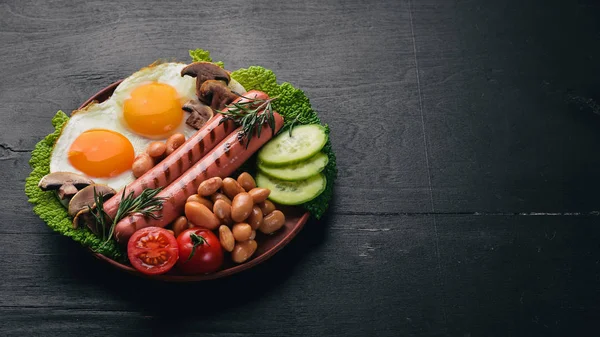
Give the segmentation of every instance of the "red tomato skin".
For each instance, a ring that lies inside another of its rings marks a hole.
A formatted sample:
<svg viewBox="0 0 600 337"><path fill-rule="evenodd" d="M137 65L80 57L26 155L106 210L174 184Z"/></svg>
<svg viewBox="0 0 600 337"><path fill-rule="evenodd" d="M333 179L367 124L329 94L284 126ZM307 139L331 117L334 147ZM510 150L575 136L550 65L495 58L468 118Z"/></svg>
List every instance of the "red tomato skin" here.
<svg viewBox="0 0 600 337"><path fill-rule="evenodd" d="M171 270L178 260L179 251L177 246L177 242L173 234L161 227L146 227L135 232L128 241L127 250L128 257L130 262L135 269L146 275L156 275L163 274ZM140 248L137 244L139 240L150 234L155 234L166 240L167 245L163 247L149 248ZM147 263L140 258L139 257L141 253L148 252L159 252L162 251L166 251L167 260L159 266L157 266Z"/></svg>
<svg viewBox="0 0 600 337"><path fill-rule="evenodd" d="M198 228L192 228L183 232L178 236L177 241L179 249L179 258L177 262L178 269L183 273L188 275L212 273L220 269L224 261L223 250L219 240L215 234L208 229ZM197 246L196 250L192 258L188 260L193 248L192 238L189 236L193 233L204 238L208 244L204 243Z"/></svg>

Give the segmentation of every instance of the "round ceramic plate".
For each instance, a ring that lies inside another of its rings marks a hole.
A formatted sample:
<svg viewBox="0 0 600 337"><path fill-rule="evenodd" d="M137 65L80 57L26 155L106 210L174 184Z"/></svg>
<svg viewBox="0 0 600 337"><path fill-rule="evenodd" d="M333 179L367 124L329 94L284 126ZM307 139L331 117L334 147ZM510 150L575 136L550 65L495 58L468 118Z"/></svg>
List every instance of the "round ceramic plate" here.
<svg viewBox="0 0 600 337"><path fill-rule="evenodd" d="M257 250L251 259L241 264L235 264L226 256L224 265L222 269L214 273L202 275L186 275L178 274L177 268L173 268L170 272L162 275L149 276L141 273L129 265L122 264L100 254L94 254L97 258L125 271L135 275L164 281L179 282L193 282L220 278L234 274L253 267L266 260L273 255L291 241L296 234L300 231L309 218L309 213L303 211L297 207L286 207L277 205L277 208L282 210L286 216L286 221L283 227L272 235L264 235L258 232L256 239L258 246ZM103 89L90 98L79 107L79 110L93 101L103 102L111 96L117 86L122 81L118 81Z"/></svg>

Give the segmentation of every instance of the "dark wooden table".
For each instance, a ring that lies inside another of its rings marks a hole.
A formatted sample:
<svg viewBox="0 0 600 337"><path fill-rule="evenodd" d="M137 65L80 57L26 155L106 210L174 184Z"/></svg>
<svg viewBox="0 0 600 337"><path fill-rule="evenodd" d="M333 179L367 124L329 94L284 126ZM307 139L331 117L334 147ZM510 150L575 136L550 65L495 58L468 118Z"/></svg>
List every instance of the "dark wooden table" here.
<svg viewBox="0 0 600 337"><path fill-rule="evenodd" d="M0 176L2 180L0 243L0 336L202 335L207 336L598 336L600 314L600 217L600 102L600 7L592 1L408 1L92 1L88 2L0 0ZM98 261L72 241L52 232L31 210L23 191L30 153L36 143L52 130L50 119L59 108L69 112L101 88L160 58L188 61L188 48L207 48L231 70L257 64L273 69L281 81L288 81L305 90L324 121L330 124L340 172L333 204L326 219L310 222L289 246L257 268L224 280L188 285L154 283L126 275Z"/></svg>

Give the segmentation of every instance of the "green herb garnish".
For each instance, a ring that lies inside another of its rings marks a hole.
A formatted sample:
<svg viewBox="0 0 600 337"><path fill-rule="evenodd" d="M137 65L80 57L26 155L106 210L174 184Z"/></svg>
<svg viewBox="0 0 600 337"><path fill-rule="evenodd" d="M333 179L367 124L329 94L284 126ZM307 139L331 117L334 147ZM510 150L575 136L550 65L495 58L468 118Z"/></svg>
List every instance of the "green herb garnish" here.
<svg viewBox="0 0 600 337"><path fill-rule="evenodd" d="M264 123L268 124L271 130L273 136L275 133L275 121L273 113L272 101L276 99L277 97L266 99L267 100L261 99L251 98L240 95L240 97L244 98L248 101L233 103L228 106L228 110L217 110L217 112L222 114L224 117L219 124L220 124L232 119L236 125L243 127L238 133L238 139L241 143L245 139L247 139L246 148L248 148L252 135L256 130L256 136L259 137Z"/></svg>
<svg viewBox="0 0 600 337"><path fill-rule="evenodd" d="M103 245L110 241L113 235L116 224L125 217L132 214L138 213L156 219L160 218L154 213L162 210L164 199L156 196L162 189L162 187L154 189L145 189L139 196L135 197L133 190L125 198L126 189L123 189L120 203L114 218L112 218L104 211L103 204L103 194L97 194L94 187L94 194L95 208L90 208L90 213L94 216L97 225L100 225L102 232Z"/></svg>

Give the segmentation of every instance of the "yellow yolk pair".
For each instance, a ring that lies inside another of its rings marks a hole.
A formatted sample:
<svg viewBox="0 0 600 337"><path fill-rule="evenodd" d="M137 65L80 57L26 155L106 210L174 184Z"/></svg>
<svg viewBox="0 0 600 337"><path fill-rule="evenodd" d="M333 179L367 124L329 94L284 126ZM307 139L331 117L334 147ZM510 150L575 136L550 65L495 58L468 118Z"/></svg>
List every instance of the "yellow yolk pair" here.
<svg viewBox="0 0 600 337"><path fill-rule="evenodd" d="M182 105L177 91L170 85L157 82L152 82L138 87L131 92L131 96L123 104L123 120L132 131L140 135L151 138L155 138L167 136L179 126L183 118ZM75 139L68 151L68 158L72 166L91 177L113 177L131 169L135 156L134 149L129 139L115 131L100 129L93 129L84 132Z"/></svg>

